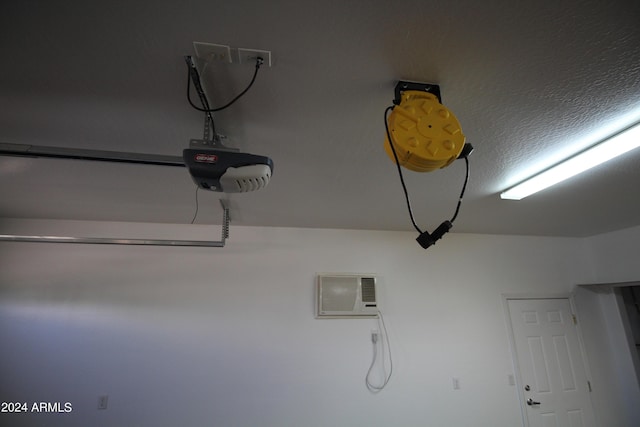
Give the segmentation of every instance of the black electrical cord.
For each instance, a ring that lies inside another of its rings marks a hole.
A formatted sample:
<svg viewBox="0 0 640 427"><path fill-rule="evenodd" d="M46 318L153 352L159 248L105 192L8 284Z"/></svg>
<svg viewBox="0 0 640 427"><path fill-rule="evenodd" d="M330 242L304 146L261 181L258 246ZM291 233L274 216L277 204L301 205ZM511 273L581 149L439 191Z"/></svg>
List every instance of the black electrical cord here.
<svg viewBox="0 0 640 427"><path fill-rule="evenodd" d="M188 70L187 81L187 99L190 105L195 109L202 112L208 113L217 112L225 109L232 105L244 95L245 95L250 88L251 88L255 81L259 70L264 61L260 56L256 60L255 70L252 78L250 82L246 88L230 101L226 104L220 107L214 108L201 108L195 105L191 99L190 94L191 81L190 76L190 69Z"/></svg>
<svg viewBox="0 0 640 427"><path fill-rule="evenodd" d="M199 209L198 192L199 188L200 187L196 186L195 199L195 211L192 219L190 223L193 224L194 224L195 221L198 214Z"/></svg>
<svg viewBox="0 0 640 427"><path fill-rule="evenodd" d="M187 66L187 97L190 104L195 107L193 103L190 98L191 71L192 63L191 57L188 57L187 62L186 60ZM213 116L211 112L205 112L207 119L210 124L213 135L217 135L215 127L215 122ZM204 110L208 110L209 108L208 99L207 101L206 95L202 94L200 97Z"/></svg>
<svg viewBox="0 0 640 427"><path fill-rule="evenodd" d="M394 106L390 106L385 109L384 118L385 128L388 140L394 157L398 172L401 183L404 193L409 215L412 223L414 227L418 232L422 234L423 232L417 225L413 215L411 204L406 185L404 181L403 175L401 167L388 126L388 113L393 110Z"/></svg>
<svg viewBox="0 0 640 427"><path fill-rule="evenodd" d="M464 183L461 191L454 215L453 216L450 221L452 223L454 222L458 215L462 202L466 189L469 178L469 163L468 156L465 156L464 158L466 166L466 171Z"/></svg>
<svg viewBox="0 0 640 427"><path fill-rule="evenodd" d="M387 136L396 164L402 187L404 192L410 218L414 227L419 233L423 234L423 232L417 225L414 218L410 200L404 180L402 171L396 151L392 140L388 126L388 113L396 106L390 106L386 108L384 115L385 128ZM466 170L465 179L453 217L448 221L452 224L458 216L469 178L469 163L468 156L465 155L464 158L466 166Z"/></svg>

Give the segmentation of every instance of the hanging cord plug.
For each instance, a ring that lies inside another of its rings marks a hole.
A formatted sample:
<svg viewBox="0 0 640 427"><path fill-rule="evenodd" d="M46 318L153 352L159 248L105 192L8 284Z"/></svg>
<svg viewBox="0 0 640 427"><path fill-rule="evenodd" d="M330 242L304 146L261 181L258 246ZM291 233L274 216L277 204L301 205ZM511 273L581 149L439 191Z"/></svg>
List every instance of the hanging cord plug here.
<svg viewBox="0 0 640 427"><path fill-rule="evenodd" d="M421 233L417 239L417 242L425 249L436 243L436 241L440 239L453 227L453 223L456 219L459 213L469 178L469 163L468 156L473 150L473 146L467 142L463 148L462 152L458 158L464 158L466 167L465 179L457 204L454 214L450 220L446 220L432 233L425 232Z"/></svg>
<svg viewBox="0 0 640 427"><path fill-rule="evenodd" d="M430 234L427 230L420 234L416 240L425 250L434 244L435 244L437 240L441 239L443 235L447 233L451 229L453 225L451 221L447 220L439 225L434 232Z"/></svg>
<svg viewBox="0 0 640 427"><path fill-rule="evenodd" d="M466 166L466 171L464 183L460 194L454 214L450 220L446 220L439 225L432 233L424 232L420 234L416 240L424 249L426 249L433 245L447 233L453 226L453 224L459 213L462 202L466 189L469 177L469 161L467 156L473 151L473 145L466 143L459 158L464 158Z"/></svg>

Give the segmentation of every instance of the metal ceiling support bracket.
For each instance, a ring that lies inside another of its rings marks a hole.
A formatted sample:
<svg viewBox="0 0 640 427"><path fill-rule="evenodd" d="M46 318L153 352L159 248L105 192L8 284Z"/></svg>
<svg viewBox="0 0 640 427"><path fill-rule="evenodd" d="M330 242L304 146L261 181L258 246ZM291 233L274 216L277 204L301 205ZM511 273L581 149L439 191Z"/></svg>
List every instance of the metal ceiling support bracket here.
<svg viewBox="0 0 640 427"><path fill-rule="evenodd" d="M4 234L0 235L0 241L21 242L56 243L97 244L128 245L161 246L188 247L224 247L229 234L229 226L230 222L229 209L224 201L219 200L223 210L221 240L217 241L185 240L143 239L111 238L81 237L57 236L23 235L8 235Z"/></svg>
<svg viewBox="0 0 640 427"><path fill-rule="evenodd" d="M204 139L190 139L190 148L199 149L206 148L232 152L238 152L241 151L237 148L233 148L226 146L221 141L227 137L224 136L217 133L213 139Z"/></svg>
<svg viewBox="0 0 640 427"><path fill-rule="evenodd" d="M438 98L438 101L442 104L440 89L439 85L434 84L422 83L418 82L398 81L395 88L395 97L393 101L394 105L399 105L401 101L401 96L402 92L409 90L422 91L430 93L434 95Z"/></svg>

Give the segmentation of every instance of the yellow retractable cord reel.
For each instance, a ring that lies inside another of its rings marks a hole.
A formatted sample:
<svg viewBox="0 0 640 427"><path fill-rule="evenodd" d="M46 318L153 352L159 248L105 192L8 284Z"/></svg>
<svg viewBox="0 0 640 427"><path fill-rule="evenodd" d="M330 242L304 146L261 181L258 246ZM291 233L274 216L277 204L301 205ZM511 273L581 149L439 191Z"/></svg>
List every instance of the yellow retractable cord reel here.
<svg viewBox="0 0 640 427"><path fill-rule="evenodd" d="M440 90L439 85L400 81L396 86L394 104L385 110L385 120L386 138L384 146L387 153L396 164L406 200L411 221L414 227L420 234L416 240L425 250L432 245L451 229L459 211L469 178L469 166L468 157L474 147L466 141L460 125L454 114L441 103ZM464 182L453 217L443 222L431 233L421 230L415 222L407 189L404 180L401 166L416 172L428 172L447 167L457 159L465 159L466 173Z"/></svg>

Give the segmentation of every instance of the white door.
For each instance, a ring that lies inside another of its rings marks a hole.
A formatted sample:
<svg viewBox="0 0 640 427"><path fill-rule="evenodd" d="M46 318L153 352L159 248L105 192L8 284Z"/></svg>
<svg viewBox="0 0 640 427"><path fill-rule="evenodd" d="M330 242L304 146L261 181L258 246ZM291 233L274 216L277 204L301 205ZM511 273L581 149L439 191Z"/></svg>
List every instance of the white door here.
<svg viewBox="0 0 640 427"><path fill-rule="evenodd" d="M590 389L576 327L569 300L565 298L556 299L507 299L512 327L517 363L520 372L521 388L519 395L522 399L523 411L530 427L595 427L595 421L589 394Z"/></svg>

